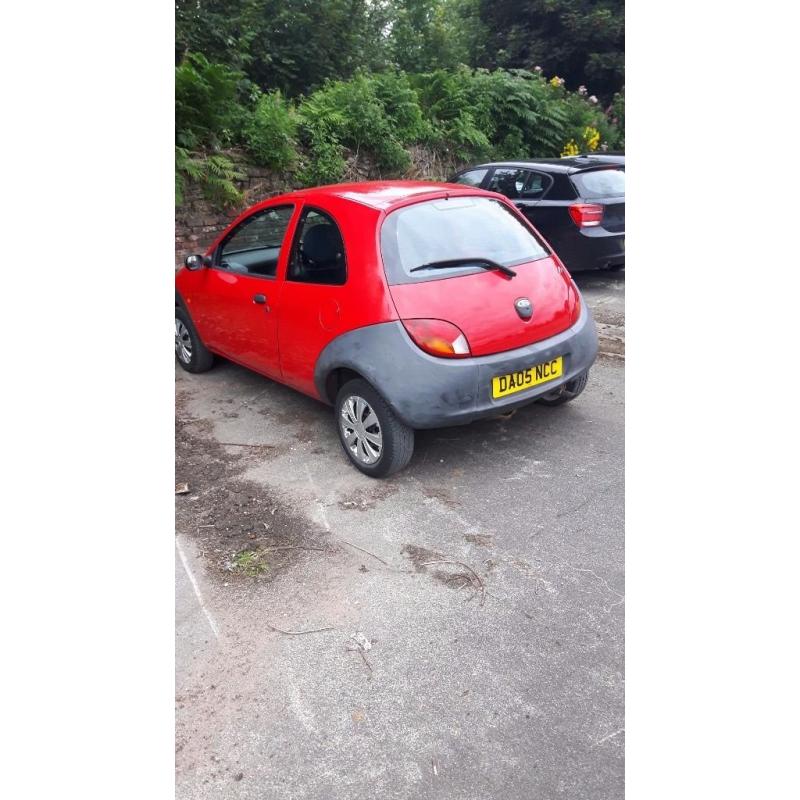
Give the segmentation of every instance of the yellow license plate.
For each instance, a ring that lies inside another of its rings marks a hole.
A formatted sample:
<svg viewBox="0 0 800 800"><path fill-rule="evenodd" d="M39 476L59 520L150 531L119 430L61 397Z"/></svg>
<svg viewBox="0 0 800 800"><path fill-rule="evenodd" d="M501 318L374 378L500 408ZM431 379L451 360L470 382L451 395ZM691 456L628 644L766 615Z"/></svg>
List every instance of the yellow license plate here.
<svg viewBox="0 0 800 800"><path fill-rule="evenodd" d="M492 393L494 400L517 392L523 391L532 387L560 377L563 373L563 358L560 356L549 361L535 365L529 368L501 376L497 376L492 379Z"/></svg>

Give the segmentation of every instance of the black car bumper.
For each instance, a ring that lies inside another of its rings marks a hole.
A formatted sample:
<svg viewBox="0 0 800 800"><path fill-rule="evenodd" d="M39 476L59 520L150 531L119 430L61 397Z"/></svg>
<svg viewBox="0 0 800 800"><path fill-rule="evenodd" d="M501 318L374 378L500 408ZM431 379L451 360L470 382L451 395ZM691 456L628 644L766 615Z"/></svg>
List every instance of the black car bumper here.
<svg viewBox="0 0 800 800"><path fill-rule="evenodd" d="M619 268L625 265L625 232L612 232L600 227L592 228L576 229L571 235L563 236L554 248L570 272L600 269Z"/></svg>

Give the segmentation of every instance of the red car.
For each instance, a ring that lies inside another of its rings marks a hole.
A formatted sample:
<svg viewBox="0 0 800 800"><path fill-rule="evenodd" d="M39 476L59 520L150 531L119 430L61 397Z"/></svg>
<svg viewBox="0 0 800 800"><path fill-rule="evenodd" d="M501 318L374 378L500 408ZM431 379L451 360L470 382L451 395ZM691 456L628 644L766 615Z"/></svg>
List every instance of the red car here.
<svg viewBox="0 0 800 800"><path fill-rule="evenodd" d="M415 429L457 425L500 414L534 401L557 406L580 395L597 352L597 336L592 318L560 259L519 211L503 196L470 187L423 182L388 181L338 185L292 192L257 204L238 217L203 255L190 255L176 276L176 360L191 373L209 369L215 353L334 406L340 440L350 461L367 476L382 477L402 469L412 457Z"/></svg>

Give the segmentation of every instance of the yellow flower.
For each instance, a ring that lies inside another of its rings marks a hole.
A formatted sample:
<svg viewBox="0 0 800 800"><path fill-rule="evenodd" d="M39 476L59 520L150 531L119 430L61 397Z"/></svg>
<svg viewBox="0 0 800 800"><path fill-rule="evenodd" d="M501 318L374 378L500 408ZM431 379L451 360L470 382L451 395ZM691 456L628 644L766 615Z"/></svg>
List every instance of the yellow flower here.
<svg viewBox="0 0 800 800"><path fill-rule="evenodd" d="M549 82L552 87L557 88L561 86L562 84L562 80L557 76L552 77Z"/></svg>
<svg viewBox="0 0 800 800"><path fill-rule="evenodd" d="M580 151L575 141L571 139L570 141L566 143L561 153L562 157L578 155Z"/></svg>
<svg viewBox="0 0 800 800"><path fill-rule="evenodd" d="M601 139L600 131L593 127L586 127L583 133L583 138L589 151L595 151L599 146Z"/></svg>

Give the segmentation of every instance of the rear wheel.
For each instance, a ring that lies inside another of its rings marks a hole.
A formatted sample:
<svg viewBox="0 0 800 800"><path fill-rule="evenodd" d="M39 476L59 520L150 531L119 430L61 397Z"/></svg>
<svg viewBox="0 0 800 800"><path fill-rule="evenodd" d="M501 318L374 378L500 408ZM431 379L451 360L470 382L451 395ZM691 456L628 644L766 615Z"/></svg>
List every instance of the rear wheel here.
<svg viewBox="0 0 800 800"><path fill-rule="evenodd" d="M565 403L572 401L582 393L586 386L588 381L588 370L574 379L573 379L552 392L545 395L538 399L538 403L547 406L559 406Z"/></svg>
<svg viewBox="0 0 800 800"><path fill-rule="evenodd" d="M407 465L413 453L414 431L399 419L388 404L369 383L361 379L354 379L346 383L337 394L335 406L338 433L344 450L353 465L366 475L377 478L386 477L399 471Z"/></svg>
<svg viewBox="0 0 800 800"><path fill-rule="evenodd" d="M198 373L206 371L213 365L214 356L202 343L188 314L182 307L176 305L175 314L175 352L178 362L183 369L192 373Z"/></svg>

